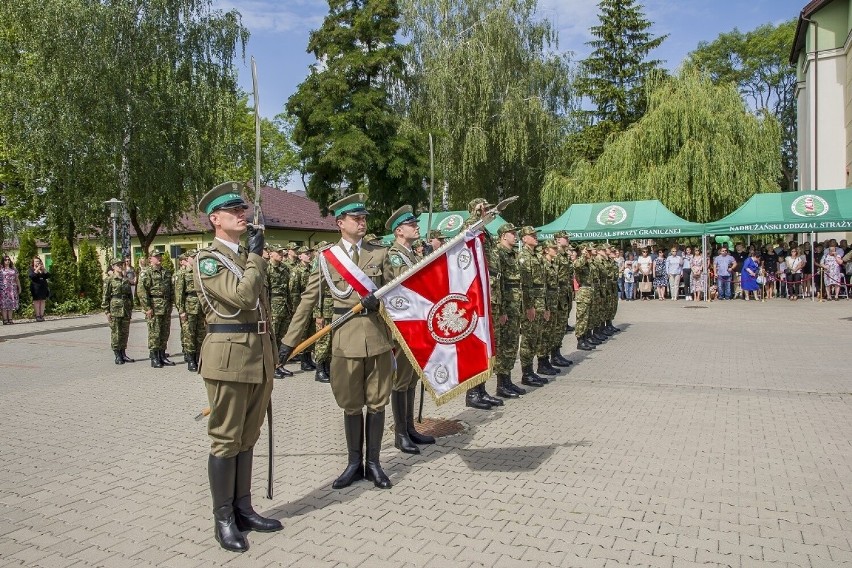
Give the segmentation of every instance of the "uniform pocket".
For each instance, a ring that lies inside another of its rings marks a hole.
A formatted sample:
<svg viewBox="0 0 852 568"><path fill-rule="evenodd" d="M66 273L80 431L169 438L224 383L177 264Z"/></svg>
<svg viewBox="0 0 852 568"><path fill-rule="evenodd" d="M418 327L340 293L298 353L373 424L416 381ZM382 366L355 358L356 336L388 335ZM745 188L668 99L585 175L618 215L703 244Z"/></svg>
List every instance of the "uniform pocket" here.
<svg viewBox="0 0 852 568"><path fill-rule="evenodd" d="M110 312L111 316L116 317L125 317L125 303L123 299L119 298L112 298L110 301Z"/></svg>
<svg viewBox="0 0 852 568"><path fill-rule="evenodd" d="M218 333L213 333L208 336L207 340L209 344L208 352L212 361L219 370L235 372L245 365L245 360L248 349L248 333L236 333L232 334Z"/></svg>

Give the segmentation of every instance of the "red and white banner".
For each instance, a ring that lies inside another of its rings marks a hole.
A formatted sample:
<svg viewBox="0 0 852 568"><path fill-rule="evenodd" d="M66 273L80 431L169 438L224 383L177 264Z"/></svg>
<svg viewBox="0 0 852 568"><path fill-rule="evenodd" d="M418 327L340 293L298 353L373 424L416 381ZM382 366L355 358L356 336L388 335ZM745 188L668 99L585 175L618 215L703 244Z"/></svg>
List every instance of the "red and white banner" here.
<svg viewBox="0 0 852 568"><path fill-rule="evenodd" d="M441 404L483 382L490 376L494 351L490 306L490 289L482 233L467 233L463 239L442 253L426 259L416 273L391 290L382 298L388 321L397 339L437 404Z"/></svg>

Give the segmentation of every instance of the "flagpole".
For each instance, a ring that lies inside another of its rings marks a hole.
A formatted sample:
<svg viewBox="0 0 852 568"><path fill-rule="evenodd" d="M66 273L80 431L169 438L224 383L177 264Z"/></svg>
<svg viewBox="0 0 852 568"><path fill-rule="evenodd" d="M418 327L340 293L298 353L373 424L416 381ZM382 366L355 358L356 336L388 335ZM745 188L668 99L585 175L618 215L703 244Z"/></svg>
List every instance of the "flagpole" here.
<svg viewBox="0 0 852 568"><path fill-rule="evenodd" d="M429 136L430 175L430 191L428 208L427 227L427 231L426 240L430 241L424 248L430 253L432 252L431 239L428 237L432 230L433 201L434 199L434 162L433 139L431 132ZM422 418L425 394L425 385L421 382L419 409L417 422L422 424Z"/></svg>

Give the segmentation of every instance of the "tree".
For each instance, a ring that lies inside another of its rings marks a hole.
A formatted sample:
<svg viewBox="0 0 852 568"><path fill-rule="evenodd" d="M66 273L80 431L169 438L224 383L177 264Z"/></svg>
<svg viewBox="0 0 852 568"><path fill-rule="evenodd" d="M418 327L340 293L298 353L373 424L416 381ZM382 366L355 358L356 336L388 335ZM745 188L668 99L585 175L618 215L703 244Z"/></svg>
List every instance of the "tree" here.
<svg viewBox="0 0 852 568"><path fill-rule="evenodd" d="M108 216L102 202L116 196L124 202L145 251L161 226L172 227L190 204L213 184L213 173L220 143L236 101L236 84L233 60L237 44L244 45L247 35L236 12L213 11L210 0L116 0L108 3L83 0L23 0L0 3L0 130L5 132L16 164L27 164L23 177L30 207L46 215L47 224L62 233L70 247L78 233L107 228Z"/></svg>
<svg viewBox="0 0 852 568"><path fill-rule="evenodd" d="M608 137L623 132L643 116L647 108L646 91L646 81L656 73L661 72L661 61L647 58L652 50L660 46L667 36L654 36L649 32L652 23L644 17L643 7L634 0L602 0L598 3L600 24L590 28L594 39L587 43L594 51L581 62L576 86L579 95L587 98L594 108L580 111L576 115L583 129L570 143L569 159L579 155L592 162L599 156Z"/></svg>
<svg viewBox="0 0 852 568"><path fill-rule="evenodd" d="M21 283L21 292L19 302L19 310L23 311L31 306L32 298L29 283L29 271L32 265L32 259L38 255L38 251L36 239L34 233L30 230L25 230L18 234L18 255L16 259L15 266L18 272Z"/></svg>
<svg viewBox="0 0 852 568"><path fill-rule="evenodd" d="M658 199L676 214L693 221L706 222L727 215L756 193L777 191L777 171L780 161L780 130L776 120L770 115L755 116L747 109L733 84L716 85L705 75L687 67L676 77L664 79L651 86L647 113L627 131L609 142L596 163L580 160L567 172L554 171L549 174L543 194L545 206L552 212L559 212L572 203Z"/></svg>
<svg viewBox="0 0 852 568"><path fill-rule="evenodd" d="M96 249L87 239L83 239L80 243L79 247L78 262L78 281L81 295L92 300L98 304L101 300L103 285L104 271L98 258ZM112 261L108 258L107 263Z"/></svg>
<svg viewBox="0 0 852 568"><path fill-rule="evenodd" d="M701 42L696 50L689 55L688 62L707 72L716 83L734 83L754 113L770 112L779 123L782 129L781 146L781 187L783 191L794 191L797 175L797 155L796 70L788 62L790 46L794 38L797 19L792 19L778 25L766 24L746 33L736 30L721 34L712 42Z"/></svg>
<svg viewBox="0 0 852 568"><path fill-rule="evenodd" d="M408 65L413 75L410 109L411 119L418 128L435 135L436 178L449 190L451 207L464 208L473 197L485 197L492 201L513 195L519 195L523 198L512 206L512 218L533 224L542 222L540 190L548 164L561 133L561 117L572 104L571 75L566 56L557 52L557 35L549 22L538 17L536 0L404 0L404 22L413 47Z"/></svg>
<svg viewBox="0 0 852 568"><path fill-rule="evenodd" d="M73 249L69 246L65 236L56 231L52 233L50 241L52 262L50 270L51 277L49 281L50 299L53 304L59 304L70 301L76 301L79 295L77 264L74 256Z"/></svg>
<svg viewBox="0 0 852 568"><path fill-rule="evenodd" d="M217 180L254 180L256 155L255 146L256 135L254 109L249 107L247 96L241 96L231 120L218 160ZM291 140L292 130L292 123L285 114L279 114L272 120L261 118L261 184L283 189L289 181L292 173L298 169L299 165L297 150Z"/></svg>
<svg viewBox="0 0 852 568"><path fill-rule="evenodd" d="M370 207L373 212L371 228L383 231L383 220L400 204L417 204L422 200L427 145L423 136L414 129L405 127L393 99L393 94L404 88L404 47L396 42L399 12L396 0L329 0L329 12L320 28L310 33L308 49L317 59L306 79L288 101L287 110L296 119L292 137L299 148L303 177L307 177L307 195L318 203L323 214L328 213L328 206L343 194L364 191L369 195Z"/></svg>

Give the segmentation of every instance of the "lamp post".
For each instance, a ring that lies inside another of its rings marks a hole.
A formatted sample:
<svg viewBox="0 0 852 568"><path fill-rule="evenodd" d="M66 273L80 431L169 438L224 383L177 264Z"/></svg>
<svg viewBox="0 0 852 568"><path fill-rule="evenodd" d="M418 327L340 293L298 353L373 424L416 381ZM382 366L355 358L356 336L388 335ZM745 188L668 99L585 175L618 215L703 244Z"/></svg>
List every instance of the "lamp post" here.
<svg viewBox="0 0 852 568"><path fill-rule="evenodd" d="M110 207L110 211L112 224L113 240L113 258L117 257L117 241L116 222L120 209L123 204L123 201L113 198L103 203Z"/></svg>

